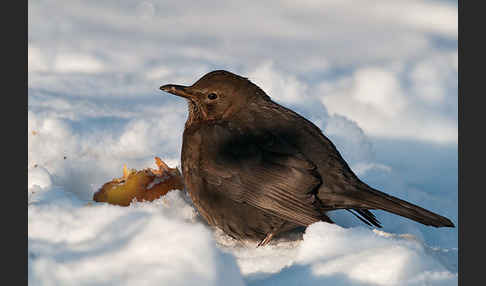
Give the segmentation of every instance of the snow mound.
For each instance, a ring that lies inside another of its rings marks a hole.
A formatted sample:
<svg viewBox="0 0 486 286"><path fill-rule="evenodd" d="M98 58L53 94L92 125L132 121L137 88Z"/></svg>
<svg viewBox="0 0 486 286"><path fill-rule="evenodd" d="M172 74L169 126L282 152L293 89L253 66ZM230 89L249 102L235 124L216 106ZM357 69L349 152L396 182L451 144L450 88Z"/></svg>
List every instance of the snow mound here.
<svg viewBox="0 0 486 286"><path fill-rule="evenodd" d="M347 229L334 225L321 222L312 225L307 228L296 262L301 265L308 265L313 276L332 281L340 280L345 284L400 285L429 285L437 283L443 286L446 281L455 284L457 277L427 253L424 245L412 237L408 236L399 237L361 227Z"/></svg>
<svg viewBox="0 0 486 286"><path fill-rule="evenodd" d="M248 285L457 285L457 273L449 269L451 259L441 259L436 250L430 248L411 235L397 235L362 227L344 228L337 225L319 222L311 225L306 229L302 240L288 240L284 239L271 243L268 247L262 248L247 247L225 238L223 234L217 232L217 240L223 245L223 249L235 256Z"/></svg>
<svg viewBox="0 0 486 286"><path fill-rule="evenodd" d="M51 188L44 193L50 193L48 203L41 199L31 203L28 210L29 226L28 260L29 274L29 285L168 285L244 285L236 263L231 256L220 251L214 243L210 230L202 224L191 222L194 217L193 208L186 203L176 191L171 192L164 198L151 203L137 203L128 208L99 203L83 203L73 197L68 205L65 199L71 196L59 188Z"/></svg>

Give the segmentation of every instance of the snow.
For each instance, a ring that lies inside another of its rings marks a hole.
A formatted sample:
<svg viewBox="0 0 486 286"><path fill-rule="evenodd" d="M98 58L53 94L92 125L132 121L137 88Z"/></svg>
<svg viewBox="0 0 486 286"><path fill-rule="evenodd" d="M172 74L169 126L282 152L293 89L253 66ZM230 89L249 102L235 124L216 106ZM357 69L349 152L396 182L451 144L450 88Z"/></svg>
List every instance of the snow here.
<svg viewBox="0 0 486 286"><path fill-rule="evenodd" d="M170 193L164 198L152 203L138 203L128 208L103 204L88 204L77 199L59 188L53 187L30 202L28 214L29 222L29 285L83 285L87 284L100 285L155 285L158 281L170 285L244 285L236 263L234 259L217 248L211 236L210 230L201 224L193 222L195 215L193 208L187 205L175 191Z"/></svg>
<svg viewBox="0 0 486 286"><path fill-rule="evenodd" d="M161 283L169 285L246 285L320 285L328 283L334 285L457 285L457 266L439 250L430 247L410 235L397 235L361 227L346 228L322 222L314 223L306 229L302 240L288 237L274 241L268 247L256 248L256 244L236 242L218 230L214 230L203 224L186 195L176 190L153 202L135 202L129 207L82 201L74 195L50 184L39 185L49 181L48 173L42 169L42 176L33 176L33 185L28 190L35 191L29 199L28 217L29 247L28 251L29 285L157 285Z"/></svg>
<svg viewBox="0 0 486 286"><path fill-rule="evenodd" d="M29 1L28 82L28 285L458 285L458 275L457 80L457 3L443 1L377 0L372 5L348 1L315 2L265 1L243 7L233 0L209 4L160 1L79 1L67 6L60 0ZM235 241L220 231L206 225L183 192L173 191L155 202L134 202L127 208L92 201L93 195L104 183L122 175L123 164L133 169L156 168L153 157L158 156L172 168L180 165L180 153L187 106L183 100L161 92L159 86L167 83L190 84L207 72L216 69L226 69L247 77L262 88L276 101L295 110L316 124L329 137L358 176L371 186L450 218L457 228L433 228L381 211L373 211L384 227L378 230L367 226L346 211L336 211L328 214L337 224L314 223L302 233L292 233L257 249L255 243Z"/></svg>
<svg viewBox="0 0 486 286"><path fill-rule="evenodd" d="M303 235L295 233L272 242L266 247L256 248L256 243L235 241L219 230L208 227L198 215L186 193L176 190L153 202L133 202L128 208L91 201L92 193L105 181L111 179L109 169L119 176L122 170L102 157L97 157L100 151L80 157L69 155L65 160L58 155L69 149L83 151L83 140L89 140L82 131L76 131L62 120L58 122L30 114L29 128L39 130L31 138L28 179L29 193L28 216L28 269L30 285L157 285L161 283L169 285L363 285L457 285L457 247L443 247L429 244L444 244L438 237L442 235L453 236L454 232L442 229L433 229L436 235L429 239L414 222L401 223L396 215L390 224L398 231L392 233L365 227L348 214L335 212L330 215L339 224L315 223L308 227ZM79 140L66 140L64 145L42 144L42 138L57 138L67 134ZM117 161L140 162L139 166L153 166L153 162L127 155ZM351 156L355 153L370 149L367 144L356 144L365 148L357 152L356 146L348 150L350 156L360 162L370 156ZM394 170L376 168L370 165L368 169L390 175ZM57 128L44 128L46 121L50 123ZM97 182L96 172L101 179L92 187L91 182ZM50 163L33 165L43 160ZM91 145L97 146L94 140Z"/></svg>

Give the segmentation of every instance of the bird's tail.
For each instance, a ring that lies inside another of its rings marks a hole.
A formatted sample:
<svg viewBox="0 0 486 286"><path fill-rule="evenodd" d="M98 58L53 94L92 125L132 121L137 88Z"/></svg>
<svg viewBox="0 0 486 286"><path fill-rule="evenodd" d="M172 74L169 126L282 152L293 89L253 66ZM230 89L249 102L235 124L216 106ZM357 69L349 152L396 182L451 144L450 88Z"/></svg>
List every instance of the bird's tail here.
<svg viewBox="0 0 486 286"><path fill-rule="evenodd" d="M452 221L445 217L432 212L413 204L387 194L367 186L366 192L360 192L366 195L365 202L372 208L387 211L410 219L429 226L440 227L454 227Z"/></svg>
<svg viewBox="0 0 486 286"><path fill-rule="evenodd" d="M447 218L410 203L377 190L363 183L357 190L340 193L320 192L318 196L321 202L329 202L333 202L332 207L326 206L325 203L321 206L323 211L328 211L338 209L346 209L356 216L361 220L369 225L381 227L380 223L376 218L368 209L375 209L382 210L396 214L429 226L440 227L454 227L452 221Z"/></svg>

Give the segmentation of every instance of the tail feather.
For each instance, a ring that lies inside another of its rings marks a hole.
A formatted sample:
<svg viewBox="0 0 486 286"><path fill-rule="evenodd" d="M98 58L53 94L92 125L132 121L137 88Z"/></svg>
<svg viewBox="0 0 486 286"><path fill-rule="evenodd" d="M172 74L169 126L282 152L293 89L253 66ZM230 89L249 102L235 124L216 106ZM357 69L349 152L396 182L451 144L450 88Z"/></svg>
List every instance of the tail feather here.
<svg viewBox="0 0 486 286"><path fill-rule="evenodd" d="M357 190L339 193L323 192L318 193L318 197L322 203L322 211L329 211L339 209L345 209L349 211L354 215L367 224L381 227L380 223L376 218L368 209L384 210L410 219L428 226L441 227L454 227L452 221L447 218L425 209L421 207L392 196L372 188L363 183Z"/></svg>
<svg viewBox="0 0 486 286"><path fill-rule="evenodd" d="M368 210L364 209L347 209L347 211L351 213L357 217L359 219L366 224L370 226L372 226L372 225L377 227L380 228L382 227L380 221L379 223L378 219L374 216L375 215ZM353 212L355 211L358 213L357 214Z"/></svg>
<svg viewBox="0 0 486 286"><path fill-rule="evenodd" d="M390 212L413 220L428 226L441 227L454 227L452 221L445 217L432 212L413 204L387 194L370 187L367 191L362 193L368 194L366 201L373 209L378 209Z"/></svg>

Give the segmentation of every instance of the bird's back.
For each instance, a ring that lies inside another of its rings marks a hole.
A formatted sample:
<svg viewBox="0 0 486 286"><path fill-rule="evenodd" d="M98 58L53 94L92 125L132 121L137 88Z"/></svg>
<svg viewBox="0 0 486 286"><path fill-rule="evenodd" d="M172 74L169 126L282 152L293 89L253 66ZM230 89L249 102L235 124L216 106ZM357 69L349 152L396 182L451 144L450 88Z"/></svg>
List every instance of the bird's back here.
<svg viewBox="0 0 486 286"><path fill-rule="evenodd" d="M343 158L336 147L323 133L317 126L297 113L274 102L269 100L265 100L258 103L250 103L249 108L255 123L278 134L297 149L309 160L316 165L318 171L324 182L321 188L333 192L338 192L339 190L352 189L359 185L364 184L354 173Z"/></svg>
<svg viewBox="0 0 486 286"><path fill-rule="evenodd" d="M455 226L449 219L415 205L372 188L357 177L343 158L333 143L324 135L320 129L311 122L295 112L268 99L249 104L248 109L253 116L249 117L260 126L272 130L293 146L305 157L316 166L316 170L323 182L315 193L320 203L319 210L324 212L339 209L344 209L357 212L359 215L354 214L365 223L381 227L377 219L368 209L380 209L397 214L427 225L438 227L445 226L450 227Z"/></svg>

